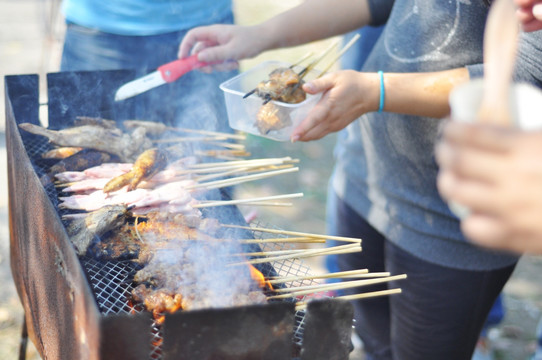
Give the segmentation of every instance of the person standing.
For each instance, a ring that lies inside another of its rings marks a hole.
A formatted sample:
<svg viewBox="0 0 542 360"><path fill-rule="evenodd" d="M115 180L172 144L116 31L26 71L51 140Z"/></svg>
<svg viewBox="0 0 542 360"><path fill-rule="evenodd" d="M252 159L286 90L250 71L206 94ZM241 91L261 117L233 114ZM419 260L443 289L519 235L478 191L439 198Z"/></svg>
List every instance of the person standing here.
<svg viewBox="0 0 542 360"><path fill-rule="evenodd" d="M190 31L180 45L179 57L186 57L196 44L203 44L198 53L199 60L209 61L248 58L270 49L291 46L345 33L366 25L387 25L360 72L348 70L332 73L305 84L302 88L309 93L323 93L322 98L292 134L292 141L312 141L336 131L342 132L336 151L336 161L333 177L335 235L363 238L363 252L341 257L340 267L344 270L363 268L408 274L408 279L392 286L404 289L402 295L355 301L356 330L362 339L368 359L451 359L470 359L488 312L513 270L518 259L516 255L483 249L468 242L460 231L459 222L439 195L436 186L437 166L433 155L440 119L449 113L448 94L454 86L482 74L482 40L488 8L482 1L460 1L442 2L430 0L394 1L381 0L341 1L313 0L304 3L263 23L250 27L212 25Z"/></svg>
<svg viewBox="0 0 542 360"><path fill-rule="evenodd" d="M140 77L154 70L161 65L176 60L176 47L190 29L197 26L218 23L230 24L234 22L231 0L174 0L168 1L146 0L63 0L62 7L67 26L61 61L61 71L86 71L128 69L135 70L135 77ZM228 125L223 96L219 88L219 84L235 75L237 71L206 73L199 71L192 71L183 76L176 82L152 89L146 96L152 96L151 106L146 113L158 120L167 124L193 128L232 132Z"/></svg>

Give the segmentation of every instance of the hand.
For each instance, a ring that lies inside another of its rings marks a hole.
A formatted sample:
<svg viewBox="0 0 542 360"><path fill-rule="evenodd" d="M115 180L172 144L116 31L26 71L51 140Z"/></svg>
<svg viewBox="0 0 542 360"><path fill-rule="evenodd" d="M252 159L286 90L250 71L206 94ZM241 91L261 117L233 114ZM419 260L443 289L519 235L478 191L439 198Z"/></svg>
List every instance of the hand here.
<svg viewBox="0 0 542 360"><path fill-rule="evenodd" d="M237 67L237 61L246 58L252 57L263 51L262 44L263 44L262 37L258 36L255 27L249 27L234 25L212 25L192 29L184 37L180 45L178 53L178 58L183 58L195 53L198 53L198 60L206 62L224 62L225 69L231 69L233 64Z"/></svg>
<svg viewBox="0 0 542 360"><path fill-rule="evenodd" d="M292 133L291 142L317 140L332 132L341 130L360 116L370 111L376 111L378 107L379 85L379 79L377 73L362 73L350 70L345 70L323 76L323 77L304 84L303 89L310 94L323 93L322 97L299 126Z"/></svg>
<svg viewBox="0 0 542 360"><path fill-rule="evenodd" d="M471 214L461 221L461 228L466 236L480 245L522 253L527 252L542 254L542 132L529 132L480 124L468 124L451 121L445 126L442 139L438 144L436 150L437 160L441 167L437 181L438 188L443 197L470 208Z"/></svg>
<svg viewBox="0 0 542 360"><path fill-rule="evenodd" d="M525 32L529 32L538 30L542 29L542 0L514 0L518 8L517 13L517 17L520 22L522 27Z"/></svg>

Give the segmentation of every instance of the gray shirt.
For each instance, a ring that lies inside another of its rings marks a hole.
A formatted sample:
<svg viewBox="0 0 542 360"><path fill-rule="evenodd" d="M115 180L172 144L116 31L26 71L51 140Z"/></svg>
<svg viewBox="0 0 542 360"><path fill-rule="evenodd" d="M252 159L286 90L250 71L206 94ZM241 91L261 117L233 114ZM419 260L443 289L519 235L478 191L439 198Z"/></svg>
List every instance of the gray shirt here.
<svg viewBox="0 0 542 360"><path fill-rule="evenodd" d="M434 156L434 147L438 134L440 119L377 112L367 114L355 121L340 133L335 151L336 164L332 178L332 186L337 195L393 243L412 254L429 262L448 267L471 270L490 270L510 265L517 261L517 256L479 248L465 239L460 230L458 219L454 216L440 196L436 187L437 166ZM386 72L431 72L467 66L480 70L482 59L482 44L484 27L488 9L481 0L450 0L446 1L426 0L369 0L374 25L386 23L386 27L361 71L375 72L379 70Z"/></svg>

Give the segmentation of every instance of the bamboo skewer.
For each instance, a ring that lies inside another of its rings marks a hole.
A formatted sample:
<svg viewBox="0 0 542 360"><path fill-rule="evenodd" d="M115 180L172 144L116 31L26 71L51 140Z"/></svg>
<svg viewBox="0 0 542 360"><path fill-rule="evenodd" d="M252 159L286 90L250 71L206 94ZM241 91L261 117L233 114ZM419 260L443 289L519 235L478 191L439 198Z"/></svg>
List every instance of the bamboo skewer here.
<svg viewBox="0 0 542 360"><path fill-rule="evenodd" d="M167 129L174 131L178 131L188 133L194 133L206 135L217 136L225 137L231 139L241 140L245 140L246 136L245 135L237 134L231 134L227 133L219 132L205 130L201 130L182 128L170 127Z"/></svg>
<svg viewBox="0 0 542 360"><path fill-rule="evenodd" d="M339 272L325 274L300 276L269 278L268 281L272 284L284 283L288 282L308 280L319 279L326 279L349 278L354 278L377 277L383 277L390 276L390 272L379 272L371 273L366 269L362 269L358 270L354 270Z"/></svg>
<svg viewBox="0 0 542 360"><path fill-rule="evenodd" d="M213 157L221 159L229 159L227 160L235 159L239 157L246 157L251 155L251 153L244 150L196 150L195 153L196 156Z"/></svg>
<svg viewBox="0 0 542 360"><path fill-rule="evenodd" d="M244 262L234 263L229 264L229 266L233 266L242 265L247 263L254 264L270 262L278 261L283 260L304 258L317 256L337 254L342 254L356 252L361 252L361 247L357 244L350 244L346 245L342 245L323 249L309 249L302 252L290 255L286 255L254 259L249 259Z"/></svg>
<svg viewBox="0 0 542 360"><path fill-rule="evenodd" d="M199 182L216 178L224 177L235 174L240 173L245 173L243 174L267 171L285 169L294 167L290 164L283 165L277 166L273 165L264 167L247 167L231 168L231 170L220 173L211 173L208 175L203 175L195 177L193 180Z"/></svg>
<svg viewBox="0 0 542 360"><path fill-rule="evenodd" d="M307 237L291 237L287 238L278 238L256 239L244 239L236 240L245 244L250 244L273 243L325 243L325 239L318 239Z"/></svg>
<svg viewBox="0 0 542 360"><path fill-rule="evenodd" d="M277 256L294 254L298 254L304 251L303 249L291 249L287 250L279 250L267 251L251 252L237 253L229 254L225 254L225 256L236 256L234 257L241 256L245 257L256 256Z"/></svg>
<svg viewBox="0 0 542 360"><path fill-rule="evenodd" d="M289 198L295 198L302 197L304 193L294 193L292 194L288 194L271 196L256 198L244 199L217 201L201 202L192 206L194 208L200 208L218 206L230 205L234 205L246 203L259 202L270 200L284 199Z"/></svg>
<svg viewBox="0 0 542 360"><path fill-rule="evenodd" d="M363 241L360 239L345 237L327 235L306 233L302 232L289 231L256 227L238 225L228 224L221 224L222 227L238 228L245 229L255 231L271 233L288 235L306 237L325 239L356 243L360 243Z"/></svg>
<svg viewBox="0 0 542 360"><path fill-rule="evenodd" d="M216 141L220 141L227 140L227 137L221 136L217 136L215 137L179 137L171 138L159 139L153 140L153 143L160 144L168 143L173 142L195 142L199 141L203 142Z"/></svg>
<svg viewBox="0 0 542 360"><path fill-rule="evenodd" d="M318 63L339 44L339 43L338 39L337 41L333 42L318 58L313 61L298 74L301 81L303 79L305 75L311 71Z"/></svg>
<svg viewBox="0 0 542 360"><path fill-rule="evenodd" d="M187 166L191 169L206 168L220 167L241 166L247 166L251 164L257 164L261 163L268 164L281 164L287 162L299 162L299 159L293 159L290 157L285 157L281 158L269 158L255 159L241 160L222 162L198 163Z"/></svg>
<svg viewBox="0 0 542 360"><path fill-rule="evenodd" d="M303 286L291 288L277 289L273 290L276 292L290 292L286 294L270 296L268 299L280 299L305 295L318 292L347 289L350 288L366 286L371 285L405 279L407 278L407 274L403 274L383 278L358 280L333 284L316 285L308 286Z"/></svg>
<svg viewBox="0 0 542 360"><path fill-rule="evenodd" d="M320 74L317 78L319 78L325 74L344 54L360 37L360 34L356 34L341 50L335 57L331 62Z"/></svg>
<svg viewBox="0 0 542 360"><path fill-rule="evenodd" d="M257 180L265 178L288 173L295 172L300 169L296 167L294 168L285 169L279 170L269 171L262 173L250 175L235 177L227 179L195 184L186 187L187 190L198 189L200 188L211 189L234 185L245 182L250 181Z"/></svg>
<svg viewBox="0 0 542 360"><path fill-rule="evenodd" d="M386 290L363 293L333 297L333 299L339 299L347 301L376 297L397 294L401 293L403 291L399 288L390 289ZM296 311L306 310L307 305L308 301L305 301L296 303L295 307Z"/></svg>
<svg viewBox="0 0 542 360"><path fill-rule="evenodd" d="M290 64L290 68L292 68L299 65L304 61L309 58L313 56L311 55L314 55L314 52L311 51L306 54L296 62L291 65Z"/></svg>

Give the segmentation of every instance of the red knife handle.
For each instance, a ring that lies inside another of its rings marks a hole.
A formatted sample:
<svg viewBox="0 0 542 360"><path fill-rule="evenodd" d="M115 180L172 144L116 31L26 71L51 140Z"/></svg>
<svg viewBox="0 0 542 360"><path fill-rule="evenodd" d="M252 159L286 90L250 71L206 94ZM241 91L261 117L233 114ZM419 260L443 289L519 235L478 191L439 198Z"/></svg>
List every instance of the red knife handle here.
<svg viewBox="0 0 542 360"><path fill-rule="evenodd" d="M180 78L183 75L192 70L206 66L211 64L204 62L202 62L197 59L197 54L181 59L176 60L160 66L157 70L161 73L163 79L168 83L173 82Z"/></svg>

